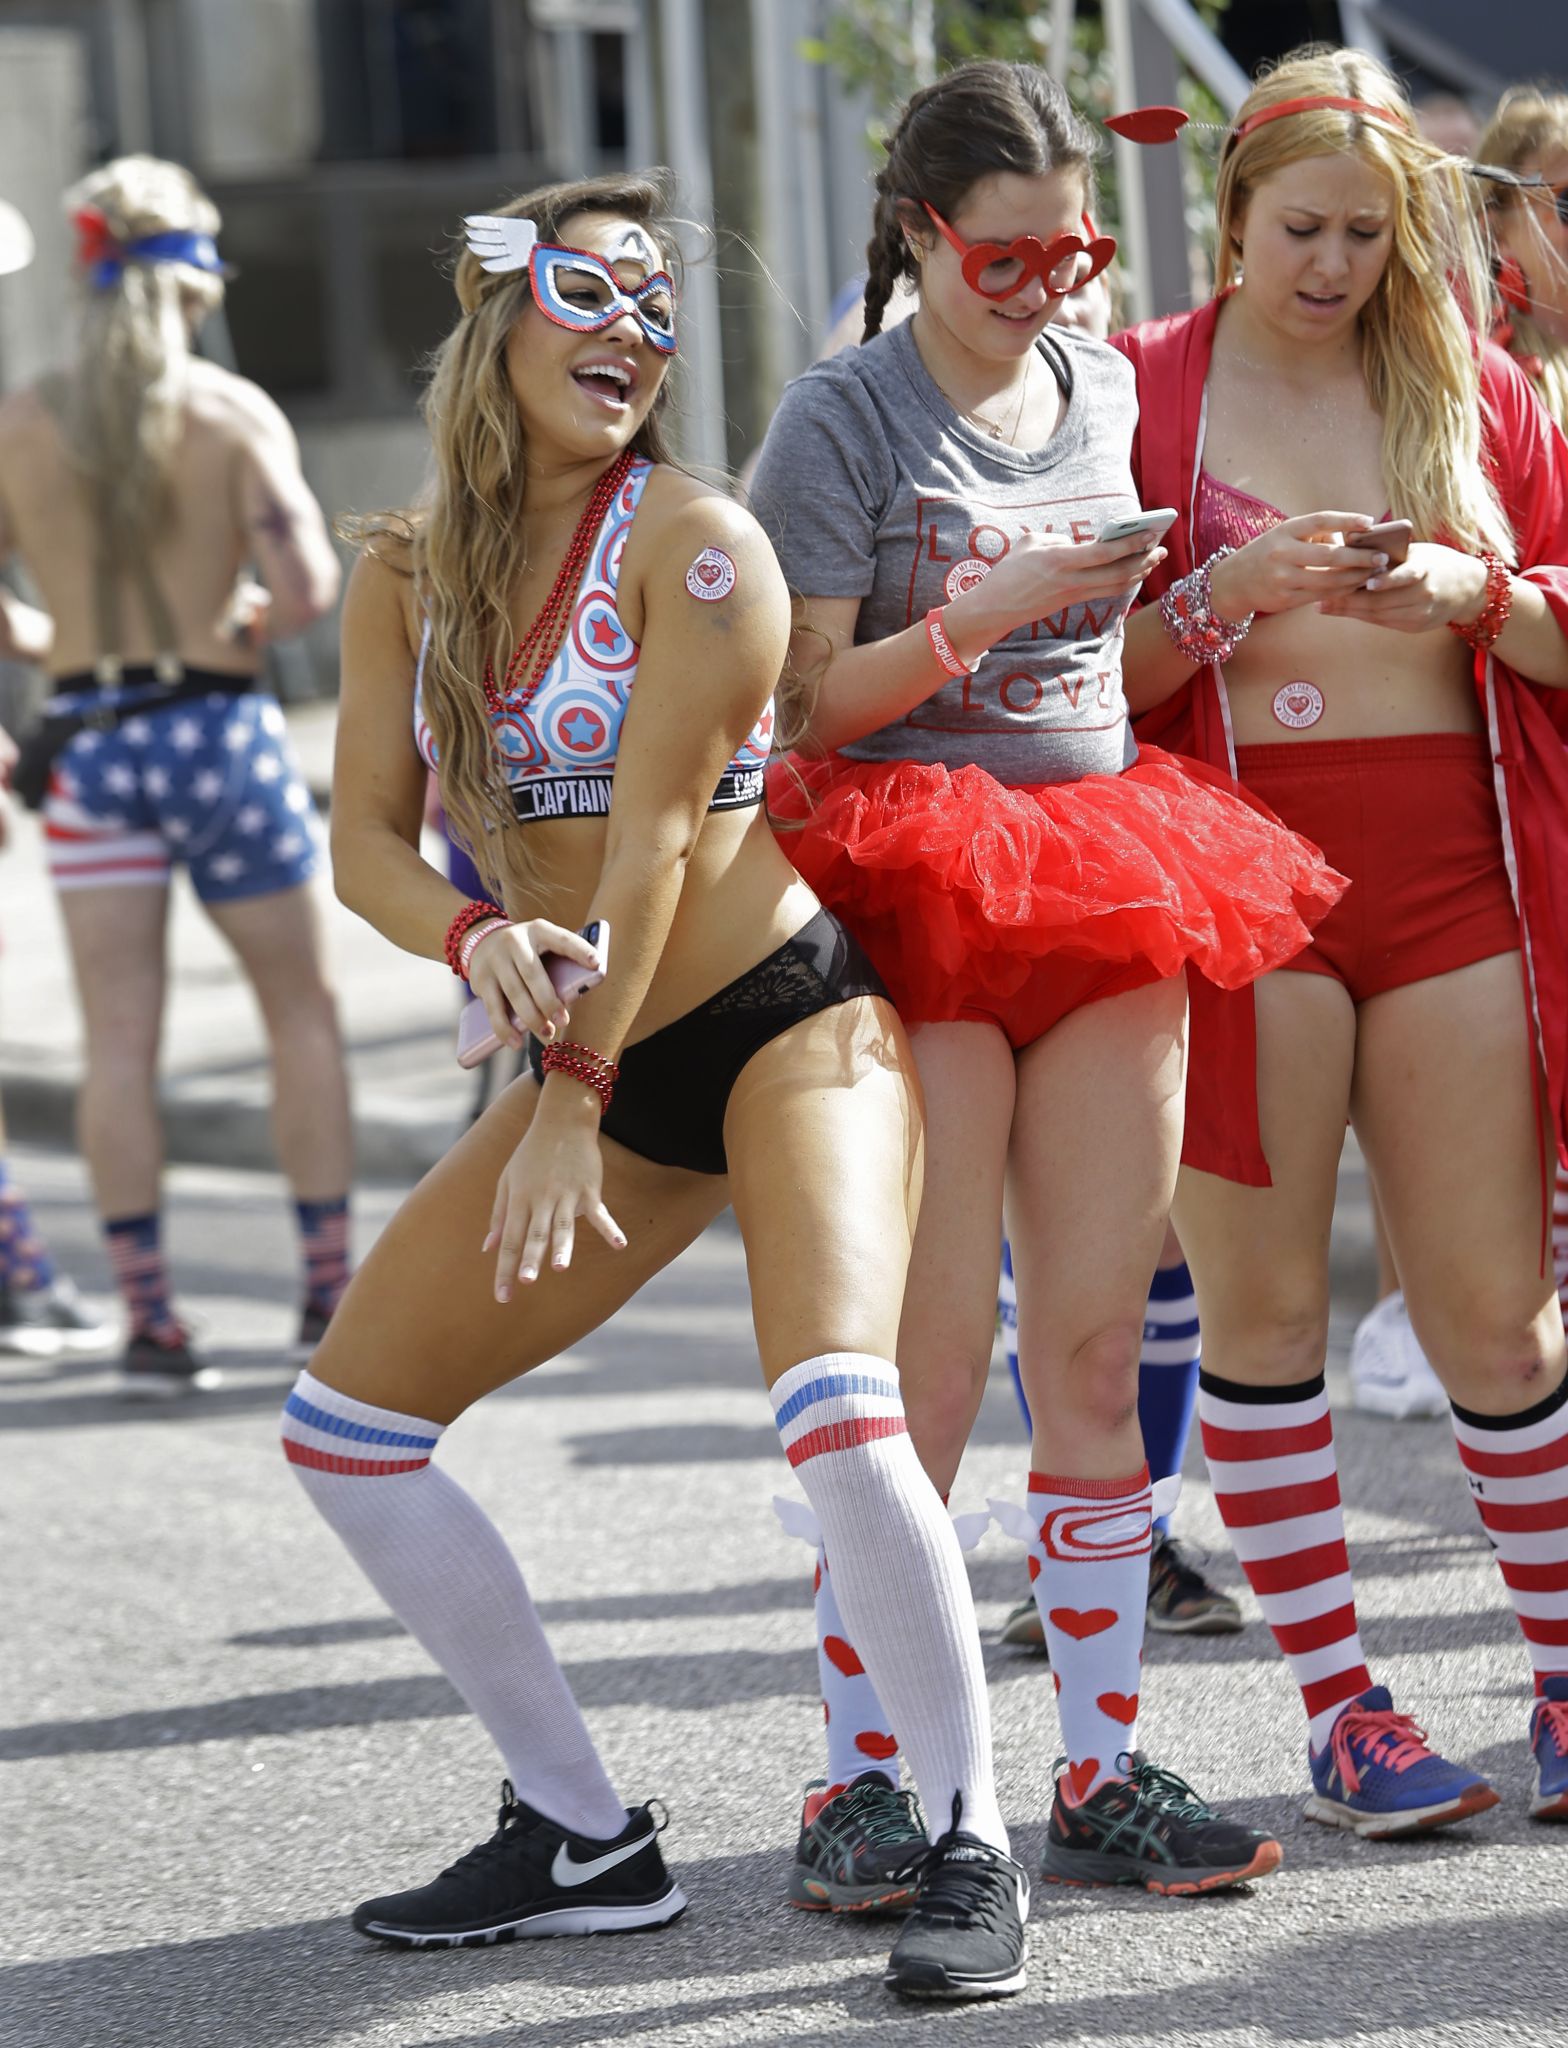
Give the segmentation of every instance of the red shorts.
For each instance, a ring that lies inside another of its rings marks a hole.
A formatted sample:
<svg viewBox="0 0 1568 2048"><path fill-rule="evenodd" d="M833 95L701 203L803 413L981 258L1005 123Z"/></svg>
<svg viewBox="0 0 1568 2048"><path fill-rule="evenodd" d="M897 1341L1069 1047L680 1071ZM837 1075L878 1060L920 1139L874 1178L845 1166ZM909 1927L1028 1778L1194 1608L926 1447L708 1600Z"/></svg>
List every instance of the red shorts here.
<svg viewBox="0 0 1568 2048"><path fill-rule="evenodd" d="M1478 735L1428 734L1364 740L1298 742L1237 748L1238 778L1296 832L1315 843L1352 885L1313 933L1312 943L1284 966L1337 978L1356 1002L1520 948L1520 924L1507 873L1489 742Z"/></svg>

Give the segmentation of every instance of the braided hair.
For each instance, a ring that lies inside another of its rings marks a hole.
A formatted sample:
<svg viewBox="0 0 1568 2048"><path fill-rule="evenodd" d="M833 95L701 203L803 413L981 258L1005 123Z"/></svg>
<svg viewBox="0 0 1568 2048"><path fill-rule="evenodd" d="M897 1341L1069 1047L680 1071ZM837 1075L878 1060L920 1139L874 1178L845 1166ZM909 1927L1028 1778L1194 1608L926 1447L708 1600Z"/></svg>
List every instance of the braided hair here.
<svg viewBox="0 0 1568 2048"><path fill-rule="evenodd" d="M868 275L863 342L880 332L885 309L899 279L919 280L908 233L928 231L922 201L951 221L976 182L1004 173L1038 176L1061 169L1079 169L1084 177L1086 207L1092 200L1098 142L1094 130L1074 111L1062 87L1044 70L1028 64L986 60L961 65L911 96L884 147L888 158L877 175L872 237L867 246Z"/></svg>

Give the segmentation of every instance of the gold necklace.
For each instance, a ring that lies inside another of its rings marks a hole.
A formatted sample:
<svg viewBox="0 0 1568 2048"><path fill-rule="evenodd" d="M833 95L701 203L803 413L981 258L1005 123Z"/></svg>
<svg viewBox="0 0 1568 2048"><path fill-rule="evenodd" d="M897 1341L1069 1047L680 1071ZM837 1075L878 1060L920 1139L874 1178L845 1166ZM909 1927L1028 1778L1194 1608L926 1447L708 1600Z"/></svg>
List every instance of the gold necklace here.
<svg viewBox="0 0 1568 2048"><path fill-rule="evenodd" d="M1025 403L1035 350L1032 346L1026 362L1024 376L1020 384L1020 398L1005 436L1002 426L985 418L977 412L960 408L961 416L985 430L994 440L1006 440L1009 445L1016 445L1016 436Z"/></svg>

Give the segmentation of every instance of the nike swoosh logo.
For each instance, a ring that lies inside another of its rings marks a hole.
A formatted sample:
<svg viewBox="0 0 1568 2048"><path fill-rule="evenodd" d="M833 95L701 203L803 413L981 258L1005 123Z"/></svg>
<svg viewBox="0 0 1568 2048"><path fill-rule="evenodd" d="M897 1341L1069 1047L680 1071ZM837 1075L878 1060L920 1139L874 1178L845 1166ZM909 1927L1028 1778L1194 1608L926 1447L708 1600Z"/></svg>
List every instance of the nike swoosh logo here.
<svg viewBox="0 0 1568 2048"><path fill-rule="evenodd" d="M561 1888L574 1888L589 1882L636 1855L655 1841L657 1835L651 1834L632 1843L620 1846L603 1855L586 1862L579 1862L571 1855L567 1843L563 1841L557 1850L550 1872L552 1883Z"/></svg>

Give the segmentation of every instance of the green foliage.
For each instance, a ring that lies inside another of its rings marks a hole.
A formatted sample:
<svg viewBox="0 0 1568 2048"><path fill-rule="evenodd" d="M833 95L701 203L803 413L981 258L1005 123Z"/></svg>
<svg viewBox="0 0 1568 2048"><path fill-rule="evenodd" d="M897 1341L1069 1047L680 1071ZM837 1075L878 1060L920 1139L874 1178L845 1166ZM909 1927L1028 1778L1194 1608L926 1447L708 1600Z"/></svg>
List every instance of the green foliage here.
<svg viewBox="0 0 1568 2048"><path fill-rule="evenodd" d="M1051 7L1040 0L837 0L823 35L800 44L801 55L832 68L850 92L864 93L875 110L867 137L877 155L891 114L917 87L957 64L983 57L1042 64L1050 59ZM1115 110L1111 69L1098 4L1080 2L1075 14L1073 46L1064 84L1076 105L1096 123ZM1190 230L1204 247L1212 243L1212 205L1215 163L1211 148L1183 146L1181 156ZM1179 100L1196 124L1223 122L1223 110L1205 87L1183 68ZM1119 214L1114 166L1108 151L1100 166L1101 219L1114 233ZM1194 0L1205 26L1217 31L1230 0Z"/></svg>

